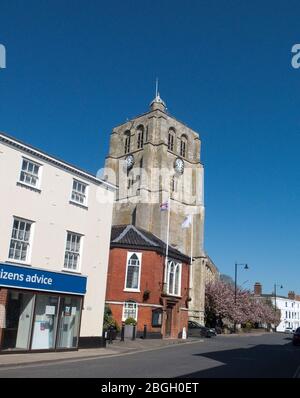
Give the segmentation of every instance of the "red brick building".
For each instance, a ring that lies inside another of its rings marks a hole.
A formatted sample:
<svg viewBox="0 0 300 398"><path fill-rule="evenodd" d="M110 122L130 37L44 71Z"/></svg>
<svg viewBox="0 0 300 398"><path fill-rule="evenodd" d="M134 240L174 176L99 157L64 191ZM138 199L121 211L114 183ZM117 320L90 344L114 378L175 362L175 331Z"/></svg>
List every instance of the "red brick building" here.
<svg viewBox="0 0 300 398"><path fill-rule="evenodd" d="M110 256L107 279L106 303L112 311L113 316L120 326L127 317L133 317L137 322L137 337L143 333L145 324L147 328L147 335L153 337L166 337L177 338L181 336L184 326L187 331L188 315L190 258L170 246L168 250L168 265L165 267L166 244L153 234L132 225L124 225L112 227Z"/></svg>

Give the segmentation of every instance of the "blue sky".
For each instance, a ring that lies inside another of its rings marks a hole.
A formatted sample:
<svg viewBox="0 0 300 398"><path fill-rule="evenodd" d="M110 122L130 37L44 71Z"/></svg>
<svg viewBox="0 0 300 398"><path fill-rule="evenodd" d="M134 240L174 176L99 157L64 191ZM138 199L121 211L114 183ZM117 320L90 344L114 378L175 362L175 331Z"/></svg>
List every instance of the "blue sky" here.
<svg viewBox="0 0 300 398"><path fill-rule="evenodd" d="M265 292L270 291L275 283L284 284L283 295L290 289L300 293L300 233L299 220L300 172L298 151L300 146L300 69L291 68L291 47L300 41L299 23L300 5L298 1L270 1L190 0L186 1L164 0L114 0L110 1L56 0L0 0L0 43L7 47L7 69L0 69L0 130L62 158L94 173L103 166L112 127L147 110L154 95L154 79L159 75L161 96L166 101L170 113L200 133L202 144L202 161L205 167L205 194L206 208L205 247L222 273L234 275L234 261L249 263L249 272L239 268L238 281L251 288L255 281L261 281Z"/></svg>

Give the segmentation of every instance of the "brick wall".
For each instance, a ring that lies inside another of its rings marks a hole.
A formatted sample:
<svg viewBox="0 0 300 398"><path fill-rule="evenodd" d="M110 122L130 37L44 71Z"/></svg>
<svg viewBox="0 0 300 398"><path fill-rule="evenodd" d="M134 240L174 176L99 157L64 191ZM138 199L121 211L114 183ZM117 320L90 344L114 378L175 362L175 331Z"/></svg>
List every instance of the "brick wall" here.
<svg viewBox="0 0 300 398"><path fill-rule="evenodd" d="M137 250L136 252L142 253L141 277L140 284L140 292L124 292L126 271L127 252L131 250L115 248L110 250L110 254L107 281L106 300L113 300L120 301L133 300L142 303L143 301L143 293L146 289L151 291L150 296L147 303L160 304L159 301L162 289L163 277L164 257L163 257L152 251L141 251Z"/></svg>

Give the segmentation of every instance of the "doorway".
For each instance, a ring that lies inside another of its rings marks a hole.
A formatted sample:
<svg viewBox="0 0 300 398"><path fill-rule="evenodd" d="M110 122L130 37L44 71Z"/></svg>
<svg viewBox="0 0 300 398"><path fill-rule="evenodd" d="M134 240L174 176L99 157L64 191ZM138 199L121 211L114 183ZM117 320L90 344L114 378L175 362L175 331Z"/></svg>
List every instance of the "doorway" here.
<svg viewBox="0 0 300 398"><path fill-rule="evenodd" d="M37 297L34 318L33 335L31 349L53 349L55 346L55 341L57 325L57 318L58 296L38 295Z"/></svg>
<svg viewBox="0 0 300 398"><path fill-rule="evenodd" d="M170 337L171 336L172 326L172 313L173 307L169 305L168 304L166 311L166 330L165 335L166 337Z"/></svg>
<svg viewBox="0 0 300 398"><path fill-rule="evenodd" d="M59 322L58 332L57 347L60 348L76 348L78 344L80 320L81 306L81 298L75 297L62 297L60 301Z"/></svg>

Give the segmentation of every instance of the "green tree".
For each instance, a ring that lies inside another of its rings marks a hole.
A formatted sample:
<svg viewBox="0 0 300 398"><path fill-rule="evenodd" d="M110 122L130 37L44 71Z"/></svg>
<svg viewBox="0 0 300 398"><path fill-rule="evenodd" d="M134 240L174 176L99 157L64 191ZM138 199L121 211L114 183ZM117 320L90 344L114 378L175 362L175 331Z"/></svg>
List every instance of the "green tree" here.
<svg viewBox="0 0 300 398"><path fill-rule="evenodd" d="M113 317L112 312L109 306L105 306L104 313L103 330L106 331L110 328L113 328L117 330L118 333L120 330L120 328L118 324L114 318Z"/></svg>

